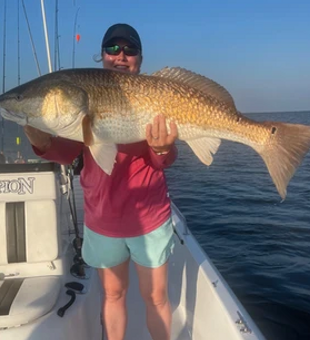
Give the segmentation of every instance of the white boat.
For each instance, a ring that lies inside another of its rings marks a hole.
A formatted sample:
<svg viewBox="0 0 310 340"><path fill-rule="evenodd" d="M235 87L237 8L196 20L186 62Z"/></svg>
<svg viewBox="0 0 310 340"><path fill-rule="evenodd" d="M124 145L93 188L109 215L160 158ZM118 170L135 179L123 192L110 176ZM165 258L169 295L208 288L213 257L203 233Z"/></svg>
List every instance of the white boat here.
<svg viewBox="0 0 310 340"><path fill-rule="evenodd" d="M71 199L67 199L68 194L62 194L64 186L60 185L60 167L52 163L32 164L0 165L0 340L97 340L104 339L100 318L102 291L96 270L80 265L80 259L76 252L77 237L74 225L78 226L81 233L83 222L83 198L78 176L73 179L77 218L76 222ZM169 292L173 313L173 319L171 340L242 340L265 339L262 334L206 254L199 245L187 227L185 219L176 207L172 204L176 246L169 262ZM136 271L131 263L130 268L130 286L128 294L128 323L126 340L147 340L151 339L146 326L144 305L139 293ZM64 285L75 282L77 291ZM72 298L74 302L66 310L62 309ZM84 285L82 294L78 293L80 284Z"/></svg>

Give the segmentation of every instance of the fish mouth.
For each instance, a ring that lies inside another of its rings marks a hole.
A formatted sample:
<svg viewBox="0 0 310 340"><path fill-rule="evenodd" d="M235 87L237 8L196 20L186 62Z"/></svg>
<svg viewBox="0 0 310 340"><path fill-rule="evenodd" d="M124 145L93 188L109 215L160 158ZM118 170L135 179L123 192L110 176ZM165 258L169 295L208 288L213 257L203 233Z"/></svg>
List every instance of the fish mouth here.
<svg viewBox="0 0 310 340"><path fill-rule="evenodd" d="M17 123L18 124L24 126L28 124L28 117L22 112L14 112L1 108L0 109L0 113L3 118Z"/></svg>

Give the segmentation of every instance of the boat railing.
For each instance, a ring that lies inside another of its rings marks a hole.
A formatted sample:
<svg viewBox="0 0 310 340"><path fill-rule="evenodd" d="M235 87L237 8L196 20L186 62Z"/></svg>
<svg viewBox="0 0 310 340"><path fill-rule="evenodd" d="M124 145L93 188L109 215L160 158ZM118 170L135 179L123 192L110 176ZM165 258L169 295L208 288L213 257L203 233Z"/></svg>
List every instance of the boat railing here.
<svg viewBox="0 0 310 340"><path fill-rule="evenodd" d="M174 231L178 238L181 244L183 244L184 243L183 236L186 236L190 234L186 218L185 217L180 211L176 205L172 202L171 203L172 209L174 213L181 222L183 227L182 235L180 235L177 228L174 228Z"/></svg>

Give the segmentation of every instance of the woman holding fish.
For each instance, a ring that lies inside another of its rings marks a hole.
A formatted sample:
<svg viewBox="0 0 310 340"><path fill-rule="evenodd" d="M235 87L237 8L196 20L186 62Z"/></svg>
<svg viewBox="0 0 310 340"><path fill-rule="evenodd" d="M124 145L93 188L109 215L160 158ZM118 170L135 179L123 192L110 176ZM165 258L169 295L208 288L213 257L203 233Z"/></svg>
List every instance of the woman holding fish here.
<svg viewBox="0 0 310 340"><path fill-rule="evenodd" d="M119 146L115 164L111 175L107 175L94 160L88 148L82 143L58 137L58 138L29 126L25 126L25 131L37 155L48 160L69 165L82 152L84 165L80 175L80 179L84 194L85 225L82 253L84 261L91 266L98 269L104 291L102 317L108 339L119 340L124 339L127 320L126 295L128 288L129 258L133 260L136 266L141 294L146 304L148 329L154 340L170 339L171 321L171 310L167 290L167 262L173 248L173 229L171 219L170 200L168 196L166 181L163 169L170 166L177 158L177 150L174 143L178 133L175 123L170 123L170 133L167 132L166 122L164 116L157 116L152 124L146 126L146 141ZM108 29L102 41L101 55L104 68L134 74L139 74L142 61L142 48L140 38L135 29L125 24L116 24Z"/></svg>

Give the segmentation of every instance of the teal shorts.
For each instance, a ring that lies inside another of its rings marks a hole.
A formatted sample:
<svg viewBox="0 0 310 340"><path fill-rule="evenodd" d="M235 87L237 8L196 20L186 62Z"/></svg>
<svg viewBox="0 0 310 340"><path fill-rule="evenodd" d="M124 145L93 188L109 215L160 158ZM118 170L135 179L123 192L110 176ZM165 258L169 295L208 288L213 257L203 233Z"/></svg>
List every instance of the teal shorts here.
<svg viewBox="0 0 310 340"><path fill-rule="evenodd" d="M82 250L82 257L85 262L92 267L97 268L109 268L125 262L130 256L133 261L139 265L152 268L158 267L166 263L173 250L174 245L172 220L170 217L166 222L156 229L142 236L125 238L109 237L96 233L91 230L84 225L84 232Z"/></svg>

